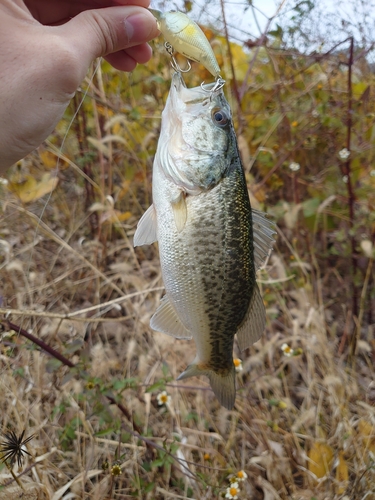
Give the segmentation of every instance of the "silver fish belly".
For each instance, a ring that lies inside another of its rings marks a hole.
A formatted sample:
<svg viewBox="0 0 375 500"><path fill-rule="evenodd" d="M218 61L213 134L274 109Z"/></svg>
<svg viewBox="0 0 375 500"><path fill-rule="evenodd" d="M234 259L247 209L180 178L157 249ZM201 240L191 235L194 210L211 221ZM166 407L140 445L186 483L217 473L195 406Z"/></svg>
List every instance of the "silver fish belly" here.
<svg viewBox="0 0 375 500"><path fill-rule="evenodd" d="M228 104L221 89L211 93L200 88L186 89L180 74L176 73L173 77L170 94L162 117L162 129L153 168L153 204L141 219L134 238L134 245L148 244L157 240L166 294L151 320L151 328L181 338L193 338L197 349L196 358L178 378L181 379L197 375L206 375L219 402L229 410L233 407L235 400L235 369L233 361L233 344L235 334L242 350L258 340L263 331L265 323L265 310L256 281L256 270L268 255L273 239L272 225L261 213L252 211Z"/></svg>

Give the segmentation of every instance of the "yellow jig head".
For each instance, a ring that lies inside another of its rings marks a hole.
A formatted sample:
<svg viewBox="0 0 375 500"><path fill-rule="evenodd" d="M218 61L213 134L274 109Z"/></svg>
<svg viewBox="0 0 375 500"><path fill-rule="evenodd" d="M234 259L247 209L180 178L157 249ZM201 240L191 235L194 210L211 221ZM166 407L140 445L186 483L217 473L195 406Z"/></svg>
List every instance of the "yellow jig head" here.
<svg viewBox="0 0 375 500"><path fill-rule="evenodd" d="M153 9L149 9L157 20L158 28L166 40L173 48L177 52L192 60L201 64L216 78L220 77L220 69L211 46L201 28L185 14L181 12L174 11L163 13Z"/></svg>

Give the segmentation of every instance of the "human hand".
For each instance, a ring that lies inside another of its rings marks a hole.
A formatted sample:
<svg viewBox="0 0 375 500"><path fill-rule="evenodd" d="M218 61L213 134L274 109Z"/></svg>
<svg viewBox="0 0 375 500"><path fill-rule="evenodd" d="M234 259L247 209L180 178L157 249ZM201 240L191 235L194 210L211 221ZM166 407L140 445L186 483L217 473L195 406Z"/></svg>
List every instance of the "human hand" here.
<svg viewBox="0 0 375 500"><path fill-rule="evenodd" d="M149 0L0 0L0 173L40 145L45 138L52 132L85 75L91 62L97 57L103 56L116 68L125 71L132 71L138 63L145 63L151 58L151 48L146 43L158 34L156 20L148 10Z"/></svg>

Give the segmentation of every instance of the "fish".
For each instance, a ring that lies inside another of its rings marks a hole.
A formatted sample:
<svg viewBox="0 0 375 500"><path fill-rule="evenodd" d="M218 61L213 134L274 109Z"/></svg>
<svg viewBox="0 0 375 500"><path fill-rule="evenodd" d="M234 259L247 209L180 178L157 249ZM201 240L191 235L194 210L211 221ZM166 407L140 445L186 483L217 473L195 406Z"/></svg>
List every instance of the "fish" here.
<svg viewBox="0 0 375 500"><path fill-rule="evenodd" d="M172 78L170 91L162 115L161 131L153 165L152 195L153 203L139 221L134 237L134 246L148 245L158 241L162 275L166 292L150 321L151 328L179 339L194 339L197 352L196 357L177 380L206 374L219 403L228 409L234 408L236 393L233 348L235 335L241 350L246 349L260 338L265 326L265 309L256 278L256 272L268 256L273 245L274 225L262 212L252 209L229 106L222 89L216 82L193 88L187 88L180 72L175 72Z"/></svg>
<svg viewBox="0 0 375 500"><path fill-rule="evenodd" d="M211 46L205 35L197 23L189 18L186 14L178 11L172 11L163 13L155 9L149 9L156 19L158 27L166 41L169 42L175 51L196 62L200 63L217 79L220 75L220 68L216 59L215 55Z"/></svg>

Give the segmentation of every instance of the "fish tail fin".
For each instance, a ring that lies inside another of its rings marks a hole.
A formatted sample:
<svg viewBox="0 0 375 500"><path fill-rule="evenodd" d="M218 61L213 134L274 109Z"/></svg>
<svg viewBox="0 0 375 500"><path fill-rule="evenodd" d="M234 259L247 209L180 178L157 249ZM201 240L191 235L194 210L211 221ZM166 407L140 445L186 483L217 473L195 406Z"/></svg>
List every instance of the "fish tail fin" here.
<svg viewBox="0 0 375 500"><path fill-rule="evenodd" d="M180 374L177 380L181 380L195 376L205 375L209 378L211 387L214 393L222 406L223 406L230 410L233 408L235 401L236 394L235 379L235 370L234 363L227 373L218 373L211 369L200 367L197 361L195 359L194 362L188 366L184 372Z"/></svg>

